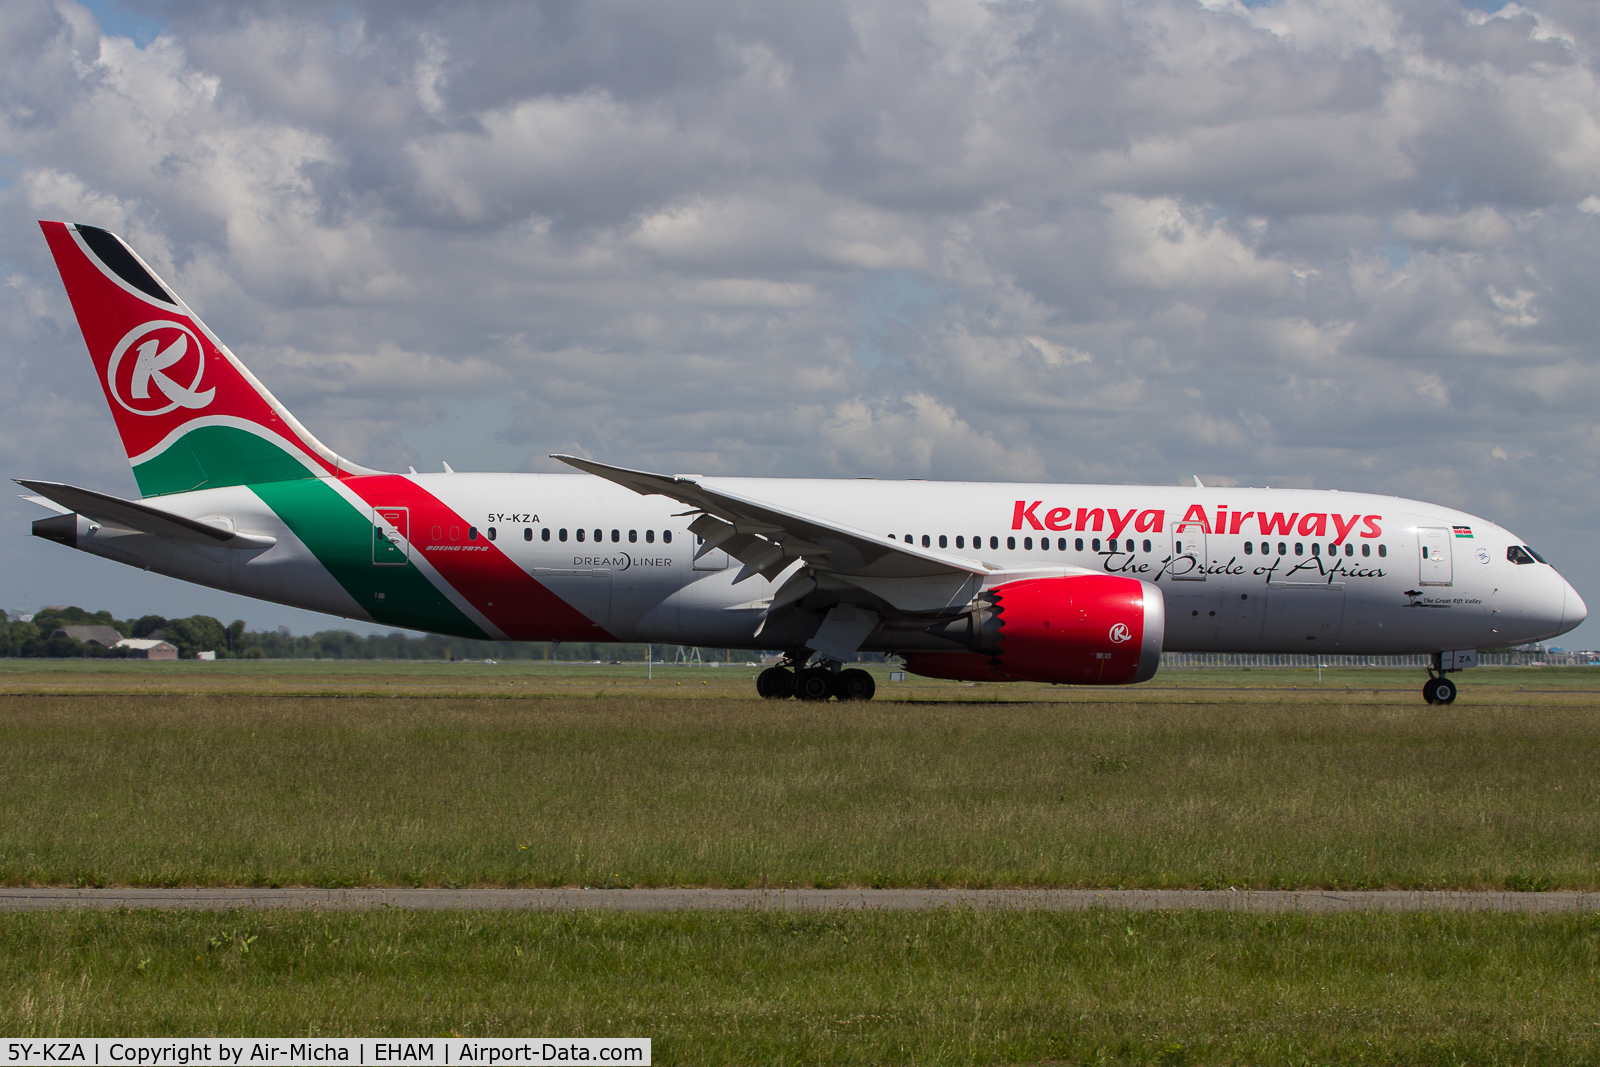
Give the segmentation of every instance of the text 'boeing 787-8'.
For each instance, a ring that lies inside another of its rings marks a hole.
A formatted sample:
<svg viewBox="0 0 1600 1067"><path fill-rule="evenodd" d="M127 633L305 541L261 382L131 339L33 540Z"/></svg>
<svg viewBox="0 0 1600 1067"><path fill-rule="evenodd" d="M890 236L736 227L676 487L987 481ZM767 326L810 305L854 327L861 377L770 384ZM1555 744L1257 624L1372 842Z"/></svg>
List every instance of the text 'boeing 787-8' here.
<svg viewBox="0 0 1600 1067"><path fill-rule="evenodd" d="M33 533L95 555L214 588L375 623L472 638L526 641L615 641L786 650L785 661L757 678L764 697L870 699L872 676L843 666L863 650L900 654L912 673L952 679L1124 686L1153 677L1162 651L1433 655L1425 698L1449 704L1457 691L1447 672L1473 663L1473 650L1547 639L1577 627L1586 605L1564 578L1512 533L1473 515L1409 499L1333 491L956 482L731 478L652 474L561 455L579 474L387 474L346 461L316 440L117 235L92 226L42 222L143 499L137 501L38 479L20 482L57 515L34 522Z"/></svg>

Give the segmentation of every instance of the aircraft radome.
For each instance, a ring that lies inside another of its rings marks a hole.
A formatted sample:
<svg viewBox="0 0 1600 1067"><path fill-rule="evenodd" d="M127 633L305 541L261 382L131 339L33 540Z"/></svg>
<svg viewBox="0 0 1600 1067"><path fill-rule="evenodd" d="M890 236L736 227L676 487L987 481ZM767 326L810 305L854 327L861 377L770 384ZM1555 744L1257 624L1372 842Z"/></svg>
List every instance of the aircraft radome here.
<svg viewBox="0 0 1600 1067"><path fill-rule="evenodd" d="M319 442L117 235L92 226L42 222L137 481L140 501L34 479L20 482L57 515L34 522L33 533L82 551L214 588L359 620L469 638L526 641L614 641L785 650L784 662L758 676L763 697L870 699L872 676L844 666L861 650L900 654L912 673L951 679L1123 686L1152 678L1164 650L1220 653L1433 654L1425 699L1449 704L1457 693L1448 673L1474 662L1473 650L1548 639L1577 627L1587 608L1573 588L1517 536L1487 520L1430 503L1362 493L1276 489L714 477L647 473L560 455L576 474L384 473L349 462Z"/></svg>

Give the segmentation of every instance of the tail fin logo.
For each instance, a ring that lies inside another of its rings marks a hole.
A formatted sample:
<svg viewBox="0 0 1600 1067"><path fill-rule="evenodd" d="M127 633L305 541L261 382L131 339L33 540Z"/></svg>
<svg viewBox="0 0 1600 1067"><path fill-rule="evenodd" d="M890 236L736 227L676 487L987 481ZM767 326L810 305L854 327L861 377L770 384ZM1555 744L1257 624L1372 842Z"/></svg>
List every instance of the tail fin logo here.
<svg viewBox="0 0 1600 1067"><path fill-rule="evenodd" d="M182 408L198 410L207 407L215 397L215 388L199 390L205 369L204 349L198 337L185 325L171 320L154 320L133 328L115 346L106 369L108 392L125 409L141 416L157 416ZM179 384L187 378L189 385Z"/></svg>

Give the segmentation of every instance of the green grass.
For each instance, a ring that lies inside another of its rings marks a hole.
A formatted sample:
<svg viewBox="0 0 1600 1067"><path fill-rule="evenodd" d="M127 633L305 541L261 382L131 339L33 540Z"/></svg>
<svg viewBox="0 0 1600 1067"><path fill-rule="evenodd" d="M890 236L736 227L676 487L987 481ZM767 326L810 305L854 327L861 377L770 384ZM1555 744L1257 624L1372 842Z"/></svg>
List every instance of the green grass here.
<svg viewBox="0 0 1600 1067"><path fill-rule="evenodd" d="M660 698L751 697L758 668L739 662L713 667L534 661L481 662L322 660L140 662L125 660L72 660L0 659L0 694L166 694L183 693L392 695L396 693L521 697L532 693L623 692ZM1187 668L1163 670L1148 684L1126 687L1066 687L1032 683L967 683L910 676L892 683L889 666L869 665L878 682L878 702L915 701L1004 703L1027 702L1185 701L1197 691L1256 694L1271 699L1321 699L1351 694L1385 703L1419 703L1425 674L1419 669L1369 668L1324 669L1320 678L1315 668ZM1600 668L1568 667L1479 668L1456 675L1463 705L1518 701L1528 692L1576 702L1591 702L1600 691Z"/></svg>
<svg viewBox="0 0 1600 1067"><path fill-rule="evenodd" d="M10 1035L649 1036L657 1064L708 1063L1570 1064L1600 1059L1600 921L1593 916L1365 915L1267 917L1231 914L955 913L679 913L662 915L454 913L57 913L0 915L0 1029Z"/></svg>
<svg viewBox="0 0 1600 1067"><path fill-rule="evenodd" d="M233 694L152 697L132 695L0 696L0 882L11 884L914 886L1600 888L1600 712L1590 703L1530 694L1521 703L1434 708L1355 695L1168 694L1160 700L981 703L772 704L728 697L668 700L596 688L597 697L269 697Z"/></svg>

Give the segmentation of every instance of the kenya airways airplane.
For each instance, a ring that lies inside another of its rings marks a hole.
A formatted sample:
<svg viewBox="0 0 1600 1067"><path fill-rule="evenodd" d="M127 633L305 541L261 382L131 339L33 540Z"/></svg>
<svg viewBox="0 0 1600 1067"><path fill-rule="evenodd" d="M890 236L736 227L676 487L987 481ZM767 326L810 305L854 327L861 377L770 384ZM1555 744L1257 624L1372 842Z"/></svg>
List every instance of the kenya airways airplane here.
<svg viewBox="0 0 1600 1067"><path fill-rule="evenodd" d="M94 226L41 222L137 479L140 501L36 479L20 482L57 515L34 522L34 534L109 559L203 585L364 621L470 638L527 641L619 641L787 650L783 662L757 678L762 697L870 699L872 676L843 666L862 650L898 653L915 674L952 679L1124 686L1152 678L1162 651L1433 655L1425 699L1448 705L1457 693L1447 673L1474 663L1474 649L1543 640L1572 630L1587 616L1584 601L1530 546L1488 520L1415 500L1335 491L858 480L758 479L652 474L559 455L580 474L383 473L354 464L321 444L118 236Z"/></svg>

